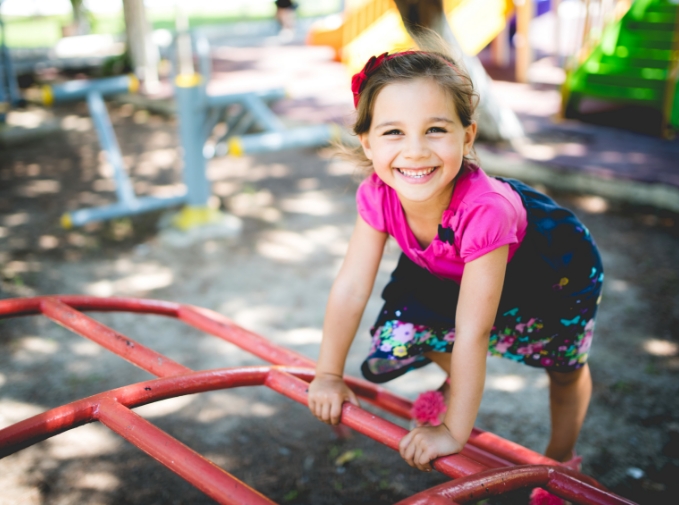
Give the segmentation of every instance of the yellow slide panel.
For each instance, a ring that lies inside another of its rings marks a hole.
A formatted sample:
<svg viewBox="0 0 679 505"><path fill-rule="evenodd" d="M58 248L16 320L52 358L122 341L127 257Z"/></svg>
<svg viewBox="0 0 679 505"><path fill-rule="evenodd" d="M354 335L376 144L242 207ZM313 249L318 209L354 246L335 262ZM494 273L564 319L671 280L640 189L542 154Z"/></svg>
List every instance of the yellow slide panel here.
<svg viewBox="0 0 679 505"><path fill-rule="evenodd" d="M341 55L342 62L346 65L351 75L361 70L365 63L371 56L381 54L385 52L395 52L414 48L415 44L405 28L398 10L394 8L383 15L353 40L342 48Z"/></svg>
<svg viewBox="0 0 679 505"><path fill-rule="evenodd" d="M316 45L331 45L351 73L359 71L370 56L413 48L415 45L405 28L395 3L390 0L352 0L347 2L343 25L327 26L318 25L310 32L308 43ZM453 32L463 51L470 56L476 55L504 29L506 22L514 7L512 0L444 0L444 11Z"/></svg>
<svg viewBox="0 0 679 505"><path fill-rule="evenodd" d="M475 56L495 38L504 28L507 20L513 9L513 1L509 0L446 0L444 6L447 18L453 32L464 53L471 56Z"/></svg>

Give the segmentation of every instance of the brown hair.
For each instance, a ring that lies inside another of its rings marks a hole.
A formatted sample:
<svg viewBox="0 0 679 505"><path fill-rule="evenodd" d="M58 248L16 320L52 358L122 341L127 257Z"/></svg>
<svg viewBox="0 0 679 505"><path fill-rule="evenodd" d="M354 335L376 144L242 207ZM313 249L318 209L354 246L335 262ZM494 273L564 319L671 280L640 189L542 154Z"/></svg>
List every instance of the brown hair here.
<svg viewBox="0 0 679 505"><path fill-rule="evenodd" d="M384 60L378 68L371 73L361 91L357 107L357 117L352 130L357 135L369 132L373 117L374 103L380 91L386 86L395 82L423 78L431 78L444 90L454 103L455 109L463 126L467 127L473 123L476 107L478 103L478 95L475 91L470 76L449 55L438 51L407 51ZM343 149L345 156L351 159L368 172L372 172L372 163L366 158L363 149L359 146L353 149ZM469 162L477 160L473 146L470 155L464 158L463 167L468 167Z"/></svg>

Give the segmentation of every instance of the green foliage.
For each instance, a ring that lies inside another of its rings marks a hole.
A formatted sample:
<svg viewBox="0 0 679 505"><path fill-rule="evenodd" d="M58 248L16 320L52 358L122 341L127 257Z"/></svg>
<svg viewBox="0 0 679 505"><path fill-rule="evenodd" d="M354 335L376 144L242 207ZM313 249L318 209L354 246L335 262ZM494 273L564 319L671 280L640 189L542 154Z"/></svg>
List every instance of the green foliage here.
<svg viewBox="0 0 679 505"><path fill-rule="evenodd" d="M123 54L110 57L105 60L100 70L101 77L106 77L127 74L132 71L132 66L129 51L125 51Z"/></svg>

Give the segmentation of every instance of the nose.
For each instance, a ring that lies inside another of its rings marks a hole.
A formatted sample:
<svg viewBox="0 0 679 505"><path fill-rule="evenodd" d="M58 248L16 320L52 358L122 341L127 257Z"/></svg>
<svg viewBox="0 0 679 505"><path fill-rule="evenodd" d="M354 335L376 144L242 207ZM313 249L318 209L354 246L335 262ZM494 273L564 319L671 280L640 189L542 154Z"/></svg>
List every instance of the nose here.
<svg viewBox="0 0 679 505"><path fill-rule="evenodd" d="M429 156L429 149L427 144L426 139L418 135L411 135L406 138L406 144L404 148L403 154L406 158L414 160L426 158Z"/></svg>

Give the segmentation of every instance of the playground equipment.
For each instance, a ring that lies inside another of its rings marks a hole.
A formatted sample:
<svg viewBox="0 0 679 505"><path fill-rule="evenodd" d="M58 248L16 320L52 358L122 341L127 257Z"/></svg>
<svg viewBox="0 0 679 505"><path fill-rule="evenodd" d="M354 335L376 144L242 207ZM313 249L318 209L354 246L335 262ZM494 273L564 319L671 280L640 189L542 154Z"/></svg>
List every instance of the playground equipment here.
<svg viewBox="0 0 679 505"><path fill-rule="evenodd" d="M117 199L116 203L95 208L81 209L63 214L61 223L64 228L83 225L88 222L115 218L181 204L186 200L185 196L177 196L164 198L148 197L137 197L125 169L121 152L108 113L103 97L111 95L138 91L139 82L134 75L94 80L79 80L53 86L45 85L42 90L42 101L47 106L61 102L86 99L96 132L101 146L109 162L113 169Z"/></svg>
<svg viewBox="0 0 679 505"><path fill-rule="evenodd" d="M41 314L76 333L95 342L159 378L111 390L52 409L0 430L0 458L8 456L45 439L85 424L98 421L139 448L221 504L273 504L273 502L130 410L139 406L174 397L234 387L264 385L302 404L306 404L308 383L313 379L314 362L306 357L271 343L262 337L238 326L223 316L206 309L164 301L124 298L102 298L61 295L0 300L0 319L26 315ZM635 505L630 501L606 491L592 479L528 449L490 433L475 429L462 453L434 460L432 467L455 480L424 491L401 501L399 505L449 504L473 502L521 488L539 486L576 504L619 505ZM194 371L142 345L87 316L79 311L121 311L174 317L193 327L229 342L277 366L255 366L204 371ZM341 423L396 450L407 430L353 405L344 403ZM347 376L346 381L359 397L395 415L409 420L411 403L371 383Z"/></svg>
<svg viewBox="0 0 679 505"><path fill-rule="evenodd" d="M18 85L12 62L6 42L6 29L0 16L0 124L4 123L10 108L20 105L23 101L19 91ZM0 7L3 1L4 0L0 0Z"/></svg>
<svg viewBox="0 0 679 505"><path fill-rule="evenodd" d="M396 4L393 0L347 0L342 20L333 24L321 23L312 28L307 39L308 43L315 45L329 45L335 50L337 59L345 64L352 73L359 71L370 56L387 52L401 51L416 45L406 29ZM444 14L463 52L470 56L476 55L504 29L507 19L514 11L514 2L510 0L443 0Z"/></svg>
<svg viewBox="0 0 679 505"><path fill-rule="evenodd" d="M576 115L581 97L588 96L614 102L642 105L659 111L662 116L662 131L667 135L671 135L671 129L679 130L679 0L636 0L623 17L607 26L599 43L568 76L562 88L562 112L567 117Z"/></svg>
<svg viewBox="0 0 679 505"><path fill-rule="evenodd" d="M490 80L476 54L499 34L503 32L508 17L513 9L513 2L509 0L442 0L438 2L411 2L404 0L347 0L343 16L332 18L312 29L307 40L309 44L329 45L335 49L337 59L346 64L351 74L359 71L370 56L412 48L416 46L417 34L410 32L421 24L439 34L450 46L469 73L481 98L478 109L479 135L492 141L520 139L524 136L523 128L514 113L495 99L490 86ZM426 19L414 19L410 15L411 6L415 11L416 18L426 12Z"/></svg>
<svg viewBox="0 0 679 505"><path fill-rule="evenodd" d="M224 223L224 215L208 206L211 189L206 175L207 165L206 160L215 156L228 154L235 155L269 152L284 149L322 146L339 136L339 127L332 125L320 125L286 128L278 117L269 109L267 102L283 98L286 94L282 88L256 92L210 96L206 91L206 84L210 79L210 65L209 46L206 38L193 38L187 35L188 46L177 40L176 47L188 54L179 58L179 71L174 79L180 139L184 163L183 178L186 190L183 194L163 198L151 197L137 197L125 169L120 149L102 96L138 91L139 81L133 76L127 76L93 80L73 81L43 88L43 101L45 105L71 100L86 99L101 146L113 168L118 202L114 204L65 213L62 217L62 226L66 228L83 225L90 222L117 218L184 204L184 208L174 217L173 224L182 231L198 226ZM219 123L225 123L226 134L208 144L208 139ZM195 72L193 68L193 50L195 45L201 71Z"/></svg>

